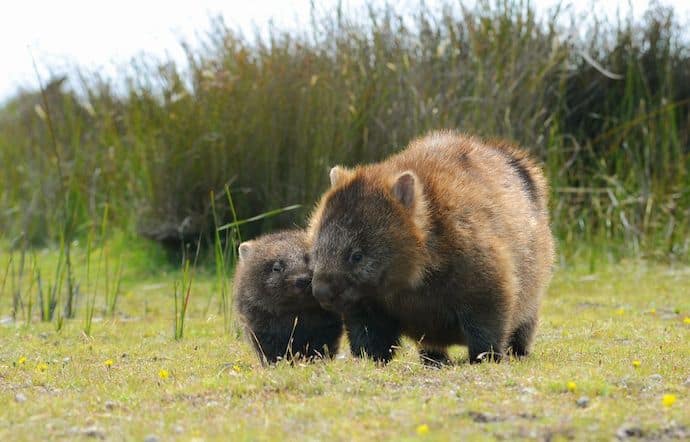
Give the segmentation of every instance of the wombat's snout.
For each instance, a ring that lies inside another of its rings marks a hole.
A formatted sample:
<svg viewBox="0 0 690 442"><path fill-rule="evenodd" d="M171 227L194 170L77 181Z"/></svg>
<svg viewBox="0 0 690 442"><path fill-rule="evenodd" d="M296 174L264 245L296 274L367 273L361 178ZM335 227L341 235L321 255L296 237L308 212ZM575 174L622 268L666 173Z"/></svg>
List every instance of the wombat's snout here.
<svg viewBox="0 0 690 442"><path fill-rule="evenodd" d="M322 307L326 308L330 307L334 304L335 292L329 283L320 279L314 279L312 286L312 291L313 295Z"/></svg>
<svg viewBox="0 0 690 442"><path fill-rule="evenodd" d="M298 277L295 279L295 287L301 290L305 289L310 285L312 280L311 276L307 275L303 275Z"/></svg>

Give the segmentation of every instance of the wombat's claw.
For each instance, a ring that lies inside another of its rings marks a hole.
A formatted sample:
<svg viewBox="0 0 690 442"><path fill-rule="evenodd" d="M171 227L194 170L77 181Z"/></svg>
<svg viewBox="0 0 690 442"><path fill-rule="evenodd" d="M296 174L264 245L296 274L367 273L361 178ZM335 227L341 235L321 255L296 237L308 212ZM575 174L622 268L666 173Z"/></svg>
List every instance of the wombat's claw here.
<svg viewBox="0 0 690 442"><path fill-rule="evenodd" d="M476 362L483 362L487 361L492 362L500 362L503 358L503 354L501 353L496 352L492 351L487 351L489 352L484 352L477 355L475 359Z"/></svg>

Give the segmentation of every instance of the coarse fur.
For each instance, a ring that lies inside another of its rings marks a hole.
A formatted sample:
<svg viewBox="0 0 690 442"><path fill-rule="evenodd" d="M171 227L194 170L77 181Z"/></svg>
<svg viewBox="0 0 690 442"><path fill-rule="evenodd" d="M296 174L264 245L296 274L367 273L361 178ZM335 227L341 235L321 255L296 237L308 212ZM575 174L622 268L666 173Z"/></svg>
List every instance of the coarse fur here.
<svg viewBox="0 0 690 442"><path fill-rule="evenodd" d="M382 162L349 169L335 167L330 171L331 187L322 197L311 218L309 232L312 242L313 293L324 308L342 313L353 353L357 355L365 353L376 360L389 361L402 334L418 341L423 361L436 364L447 361L446 347L455 344L468 345L470 362L478 362L487 356L498 359L509 350L520 357L529 353L537 324L540 300L551 278L554 256L554 246L547 209L548 185L543 173L525 152L505 142L487 142L451 131L440 131L412 141L406 149Z"/></svg>
<svg viewBox="0 0 690 442"><path fill-rule="evenodd" d="M245 333L263 364L276 362L281 359L332 357L337 353L343 328L340 315L322 309L311 294L311 273L308 267L308 245L306 232L302 230L292 230L267 235L241 244L239 248L240 257L234 279L234 301L244 326Z"/></svg>

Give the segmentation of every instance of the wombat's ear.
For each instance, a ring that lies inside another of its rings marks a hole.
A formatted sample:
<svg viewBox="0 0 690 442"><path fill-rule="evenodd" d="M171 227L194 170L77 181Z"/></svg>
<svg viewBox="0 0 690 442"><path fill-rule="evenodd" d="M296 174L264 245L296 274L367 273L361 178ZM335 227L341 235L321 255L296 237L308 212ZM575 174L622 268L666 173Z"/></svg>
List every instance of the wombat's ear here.
<svg viewBox="0 0 690 442"><path fill-rule="evenodd" d="M335 166L331 168L329 174L331 187L333 187L340 183L341 183L351 175L350 171L340 166Z"/></svg>
<svg viewBox="0 0 690 442"><path fill-rule="evenodd" d="M397 177L393 185L392 192L395 198L405 207L410 208L415 205L416 195L417 176L411 171L405 171Z"/></svg>
<svg viewBox="0 0 690 442"><path fill-rule="evenodd" d="M239 255L240 260L244 260L248 258L251 254L253 246L252 241L248 241L241 243L238 249Z"/></svg>

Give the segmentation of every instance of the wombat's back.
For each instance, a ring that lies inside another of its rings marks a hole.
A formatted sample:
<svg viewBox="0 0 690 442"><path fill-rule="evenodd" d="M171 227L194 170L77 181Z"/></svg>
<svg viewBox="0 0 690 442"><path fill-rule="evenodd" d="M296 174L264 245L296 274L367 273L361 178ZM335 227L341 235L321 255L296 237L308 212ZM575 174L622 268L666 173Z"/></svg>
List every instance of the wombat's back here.
<svg viewBox="0 0 690 442"><path fill-rule="evenodd" d="M506 290L507 294L513 293L514 299L505 300L511 305L511 329L537 315L539 301L551 278L554 256L554 244L549 225L548 206L548 183L541 170L530 158L526 152L503 141L485 141L449 131L435 132L415 140L404 150L372 168L372 173L384 175L412 170L421 180L431 221L427 228L438 235L433 252L437 264L458 261L459 250L463 262L456 267L467 270L468 277L476 278L488 269L493 269L487 279L493 282L498 278L500 286L515 288Z"/></svg>

